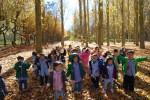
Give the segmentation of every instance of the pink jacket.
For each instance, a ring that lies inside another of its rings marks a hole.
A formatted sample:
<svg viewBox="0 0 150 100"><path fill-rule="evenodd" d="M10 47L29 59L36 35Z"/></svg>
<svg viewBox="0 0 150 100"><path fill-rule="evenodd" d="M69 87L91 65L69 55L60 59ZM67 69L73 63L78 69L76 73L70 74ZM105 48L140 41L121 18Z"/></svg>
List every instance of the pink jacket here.
<svg viewBox="0 0 150 100"><path fill-rule="evenodd" d="M90 52L83 52L80 54L80 58L83 64L83 65L88 67L89 63Z"/></svg>

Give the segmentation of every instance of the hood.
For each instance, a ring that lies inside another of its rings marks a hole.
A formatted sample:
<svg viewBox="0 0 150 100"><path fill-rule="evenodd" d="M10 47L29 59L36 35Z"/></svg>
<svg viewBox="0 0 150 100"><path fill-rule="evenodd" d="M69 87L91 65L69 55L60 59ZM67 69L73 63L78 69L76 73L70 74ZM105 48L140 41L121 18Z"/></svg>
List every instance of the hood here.
<svg viewBox="0 0 150 100"><path fill-rule="evenodd" d="M77 56L78 58L78 62L80 62L80 58L78 54L76 53L72 53L69 57L69 62L73 63L73 59Z"/></svg>

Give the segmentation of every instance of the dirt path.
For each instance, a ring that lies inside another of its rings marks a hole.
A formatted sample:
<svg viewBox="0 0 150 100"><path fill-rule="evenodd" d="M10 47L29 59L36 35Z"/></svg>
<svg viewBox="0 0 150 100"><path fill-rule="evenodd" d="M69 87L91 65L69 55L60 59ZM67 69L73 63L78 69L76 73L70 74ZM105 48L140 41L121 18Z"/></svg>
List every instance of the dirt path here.
<svg viewBox="0 0 150 100"><path fill-rule="evenodd" d="M0 58L0 63L5 67L3 73L4 76L9 89L11 91L7 97L6 100L53 100L52 97L53 96L51 91L49 90L44 92L40 86L38 81L33 79L33 76L31 72L30 73L29 85L29 89L27 93L21 94L19 93L17 83L15 79L15 74L14 70L11 69L15 62L16 62L16 58L18 55L22 55L27 59L31 57L31 54L32 50L27 50L29 51L24 51L19 53ZM116 89L114 94L112 96L109 92L109 98L106 99L117 100L123 100L127 99L138 100L150 100L150 62L142 62L144 63L140 63L139 71L137 75L136 80L135 93L127 95L123 92L122 88ZM102 91L100 88L100 91L96 93L91 90L87 84L84 85L84 89L82 94L81 97L76 97L71 91L71 85L68 81L67 86L67 100L103 100L104 98L102 93L100 92ZM139 50L139 49L135 47L136 51L136 55L150 55L150 51L148 50ZM43 51L47 54L50 50L51 47L49 47L49 49ZM113 46L110 48L116 48L119 46ZM122 83L122 79L119 80L120 84ZM102 48L106 49L107 47L105 46ZM84 82L87 83L88 81ZM133 49L133 46L132 47Z"/></svg>

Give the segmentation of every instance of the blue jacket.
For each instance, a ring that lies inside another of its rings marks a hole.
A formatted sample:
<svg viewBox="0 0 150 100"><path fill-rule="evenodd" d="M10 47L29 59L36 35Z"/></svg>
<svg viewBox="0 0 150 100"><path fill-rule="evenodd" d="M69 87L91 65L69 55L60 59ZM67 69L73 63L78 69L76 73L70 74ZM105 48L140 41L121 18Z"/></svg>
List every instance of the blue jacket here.
<svg viewBox="0 0 150 100"><path fill-rule="evenodd" d="M102 69L104 65L104 63L103 59L97 59L98 63L99 71L100 75L102 73ZM92 60L89 62L90 74L92 74L92 69L93 71L92 64Z"/></svg>

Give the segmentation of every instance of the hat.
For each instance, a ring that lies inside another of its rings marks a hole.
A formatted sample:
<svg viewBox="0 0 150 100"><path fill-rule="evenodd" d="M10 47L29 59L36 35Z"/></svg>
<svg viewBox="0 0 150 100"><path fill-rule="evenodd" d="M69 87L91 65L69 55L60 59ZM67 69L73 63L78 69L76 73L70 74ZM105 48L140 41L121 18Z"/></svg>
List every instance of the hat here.
<svg viewBox="0 0 150 100"><path fill-rule="evenodd" d="M113 60L113 56L109 55L108 57L107 55L106 61L111 60Z"/></svg>
<svg viewBox="0 0 150 100"><path fill-rule="evenodd" d="M127 54L134 54L134 50L128 50Z"/></svg>
<svg viewBox="0 0 150 100"><path fill-rule="evenodd" d="M55 61L53 64L53 66L54 68L59 65L63 65L63 62L59 61Z"/></svg>

